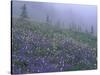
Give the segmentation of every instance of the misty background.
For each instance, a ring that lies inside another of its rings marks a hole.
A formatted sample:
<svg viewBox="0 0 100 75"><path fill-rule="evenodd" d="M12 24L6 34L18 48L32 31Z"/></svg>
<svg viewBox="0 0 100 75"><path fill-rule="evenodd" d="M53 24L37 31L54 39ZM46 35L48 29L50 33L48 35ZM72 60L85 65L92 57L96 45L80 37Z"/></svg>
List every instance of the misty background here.
<svg viewBox="0 0 100 75"><path fill-rule="evenodd" d="M28 15L31 20L39 22L46 22L46 17L49 16L50 21L52 25L57 25L59 22L60 27L65 28L69 28L71 24L72 25L75 25L76 27L78 26L80 27L82 32L86 32L84 31L90 32L91 30L91 26L93 26L94 31L94 35L97 35L97 6L93 5L87 5L71 4L55 3L40 2L36 2L20 1L13 1L12 4L12 16L15 17L19 17L22 10L22 6L25 4L26 4L27 10Z"/></svg>

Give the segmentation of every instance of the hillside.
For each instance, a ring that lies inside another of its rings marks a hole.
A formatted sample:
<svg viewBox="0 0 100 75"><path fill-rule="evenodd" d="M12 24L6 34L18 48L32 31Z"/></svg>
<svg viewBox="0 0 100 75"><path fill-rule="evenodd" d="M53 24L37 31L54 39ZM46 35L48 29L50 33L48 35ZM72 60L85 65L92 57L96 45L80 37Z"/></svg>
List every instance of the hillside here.
<svg viewBox="0 0 100 75"><path fill-rule="evenodd" d="M47 23L40 23L32 21L24 20L20 20L13 18L12 23L12 67L13 69L12 73L16 74L23 73L31 73L44 72L48 72L65 71L81 70L92 69L96 69L97 67L97 59L96 61L97 56L96 51L97 53L97 39L96 37L86 33L81 32L77 32L66 29L63 29L57 26L51 25Z"/></svg>

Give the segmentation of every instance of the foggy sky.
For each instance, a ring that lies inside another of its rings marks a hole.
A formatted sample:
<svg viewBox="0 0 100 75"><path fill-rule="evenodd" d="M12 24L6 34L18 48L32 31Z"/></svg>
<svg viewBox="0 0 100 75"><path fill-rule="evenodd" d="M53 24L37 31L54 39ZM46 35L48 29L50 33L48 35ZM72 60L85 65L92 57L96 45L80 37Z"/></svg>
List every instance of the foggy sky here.
<svg viewBox="0 0 100 75"><path fill-rule="evenodd" d="M95 32L96 34L97 26L97 7L94 5L87 5L71 4L67 4L55 3L39 2L34 2L18 1L13 1L12 6L12 13L13 17L18 17L20 15L21 11L21 8L25 3L27 7L27 11L30 18L35 21L44 22L46 21L46 17L48 14L53 24L57 24L55 23L60 22L62 25L63 23L63 26L67 28L67 26L71 24L72 23L77 24L75 25L79 25L84 29L82 30L86 29L90 30L91 25L93 25Z"/></svg>

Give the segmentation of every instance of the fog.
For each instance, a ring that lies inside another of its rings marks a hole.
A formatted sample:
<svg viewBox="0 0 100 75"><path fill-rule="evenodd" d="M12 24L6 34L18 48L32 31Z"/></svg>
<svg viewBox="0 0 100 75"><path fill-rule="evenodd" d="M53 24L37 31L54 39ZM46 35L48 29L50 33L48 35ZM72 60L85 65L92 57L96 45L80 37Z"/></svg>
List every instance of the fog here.
<svg viewBox="0 0 100 75"><path fill-rule="evenodd" d="M23 9L21 9L24 4L26 4L27 8L28 16L29 16L31 20L41 22L46 22L46 16L48 15L52 24L53 25L57 24L59 21L60 26L64 28L68 28L71 24L73 24L77 26L77 25L81 27L82 28L81 30L83 31L88 30L89 33L92 25L94 29L94 33L96 36L97 30L97 6L93 5L87 5L67 4L55 3L39 2L33 2L17 1L13 1L12 6L12 16L14 17L18 17L20 14L22 10Z"/></svg>

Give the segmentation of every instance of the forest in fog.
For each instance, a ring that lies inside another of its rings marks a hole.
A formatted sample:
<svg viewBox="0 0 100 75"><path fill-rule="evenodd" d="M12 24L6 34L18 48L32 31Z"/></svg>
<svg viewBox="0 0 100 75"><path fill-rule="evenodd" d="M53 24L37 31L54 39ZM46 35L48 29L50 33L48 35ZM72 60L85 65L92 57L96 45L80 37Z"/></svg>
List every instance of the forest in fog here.
<svg viewBox="0 0 100 75"><path fill-rule="evenodd" d="M85 5L69 4L53 3L35 2L20 2L20 1L18 2L14 1L13 4L12 13L13 11L13 16L19 17L18 16L20 15L22 6L24 5L22 4L26 4L27 8L27 11L28 15L32 21L43 22L45 23L47 19L47 16L50 24L51 22L51 25L57 25L61 27L62 28L72 28L73 30L85 32L87 33L87 32L91 33L92 32L91 30L93 29L93 34L96 35L97 33L97 11L96 11L97 9L95 5Z"/></svg>

